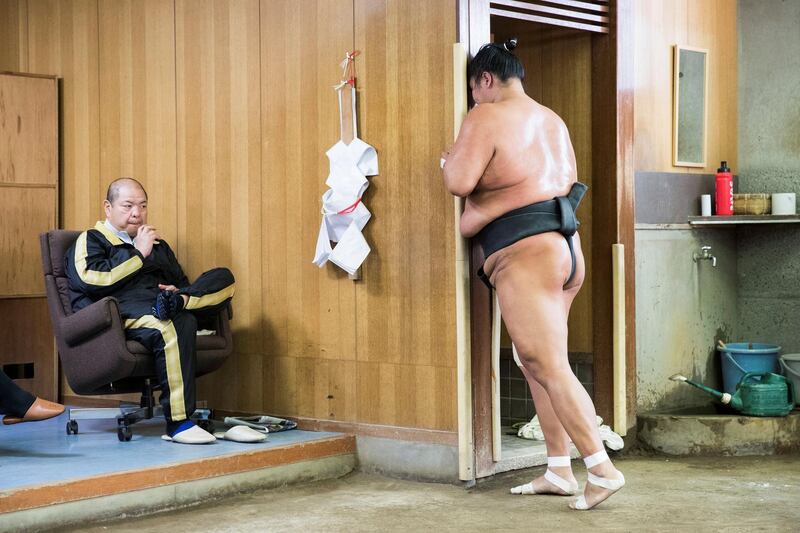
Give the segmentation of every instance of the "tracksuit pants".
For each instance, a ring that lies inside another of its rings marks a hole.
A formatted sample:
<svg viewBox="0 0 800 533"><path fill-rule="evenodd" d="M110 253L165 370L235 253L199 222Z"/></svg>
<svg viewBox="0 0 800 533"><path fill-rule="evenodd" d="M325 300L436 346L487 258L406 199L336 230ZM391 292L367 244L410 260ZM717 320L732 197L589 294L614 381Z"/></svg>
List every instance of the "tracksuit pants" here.
<svg viewBox="0 0 800 533"><path fill-rule="evenodd" d="M219 310L227 306L233 296L235 285L233 274L226 268L216 268L204 273L192 284L179 290L177 294L186 294L189 298L184 308L170 320L159 320L146 308L138 318L125 319L126 338L139 342L154 353L156 372L161 389L160 402L167 422L178 422L189 418L195 410L196 336L199 316L216 314Z"/></svg>

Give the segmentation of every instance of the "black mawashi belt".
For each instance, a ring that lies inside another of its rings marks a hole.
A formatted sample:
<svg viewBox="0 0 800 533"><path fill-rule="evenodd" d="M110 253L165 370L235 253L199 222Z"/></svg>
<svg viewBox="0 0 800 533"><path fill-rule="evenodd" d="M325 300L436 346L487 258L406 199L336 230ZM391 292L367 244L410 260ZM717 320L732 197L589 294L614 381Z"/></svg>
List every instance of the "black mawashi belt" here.
<svg viewBox="0 0 800 533"><path fill-rule="evenodd" d="M576 260L572 237L577 231L579 224L575 212L588 187L576 181L567 195L529 205L509 212L494 220L482 229L475 237L483 249L485 259L499 250L505 248L524 238L543 233L554 231L561 233L567 241L570 251L572 264L570 274L565 286L569 284L575 274ZM489 288L493 288L481 265L477 275Z"/></svg>

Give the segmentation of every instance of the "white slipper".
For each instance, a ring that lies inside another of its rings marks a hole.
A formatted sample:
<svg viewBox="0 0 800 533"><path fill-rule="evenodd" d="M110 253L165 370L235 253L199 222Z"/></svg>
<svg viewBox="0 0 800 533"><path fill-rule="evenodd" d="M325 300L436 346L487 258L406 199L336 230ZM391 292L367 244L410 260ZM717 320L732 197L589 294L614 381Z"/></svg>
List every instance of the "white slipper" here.
<svg viewBox="0 0 800 533"><path fill-rule="evenodd" d="M162 435L162 440L185 444L208 444L216 441L216 437L198 426L194 426L179 433L174 436Z"/></svg>
<svg viewBox="0 0 800 533"><path fill-rule="evenodd" d="M236 442L247 443L253 443L267 441L267 435L244 425L237 425L224 432L217 432L213 435L217 438Z"/></svg>

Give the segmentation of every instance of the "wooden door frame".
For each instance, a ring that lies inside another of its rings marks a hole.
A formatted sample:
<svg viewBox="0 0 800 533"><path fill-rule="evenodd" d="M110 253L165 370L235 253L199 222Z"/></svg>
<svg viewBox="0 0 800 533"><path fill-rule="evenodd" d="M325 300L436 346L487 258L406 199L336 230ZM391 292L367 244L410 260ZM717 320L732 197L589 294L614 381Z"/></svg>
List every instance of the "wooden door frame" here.
<svg viewBox="0 0 800 533"><path fill-rule="evenodd" d="M611 421L613 413L613 333L612 244L623 244L625 248L625 339L627 428L633 428L636 417L635 266L633 140L634 51L633 0L609 0L609 33L592 35L592 146L593 220L610 222L606 224L594 224L591 252L593 269L592 300L594 402L599 416ZM492 381L491 370L492 300L489 292L475 274L483 258L477 247L470 247L470 348L472 391L472 431L474 462L473 474L476 479L495 474L492 450ZM490 38L490 0L457 0L458 38L472 57Z"/></svg>

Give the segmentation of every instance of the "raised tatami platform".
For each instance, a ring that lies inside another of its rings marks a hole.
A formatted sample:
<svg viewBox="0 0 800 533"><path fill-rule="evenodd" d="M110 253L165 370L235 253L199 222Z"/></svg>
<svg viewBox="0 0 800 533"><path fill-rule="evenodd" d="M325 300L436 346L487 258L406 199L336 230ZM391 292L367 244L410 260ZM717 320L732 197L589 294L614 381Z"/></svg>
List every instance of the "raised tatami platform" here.
<svg viewBox="0 0 800 533"><path fill-rule="evenodd" d="M115 420L80 421L80 434L67 436L65 430L66 414L48 421L7 426L0 425L0 531L29 530L103 519L195 504L208 499L255 489L343 476L354 469L356 461L355 437L339 433L293 430L269 435L267 442L254 444L219 441L210 445L195 446L174 444L162 440L163 420L146 421L135 425L131 442L118 441Z"/></svg>

